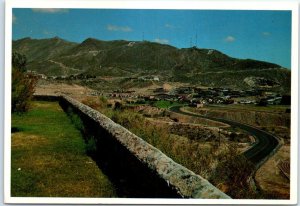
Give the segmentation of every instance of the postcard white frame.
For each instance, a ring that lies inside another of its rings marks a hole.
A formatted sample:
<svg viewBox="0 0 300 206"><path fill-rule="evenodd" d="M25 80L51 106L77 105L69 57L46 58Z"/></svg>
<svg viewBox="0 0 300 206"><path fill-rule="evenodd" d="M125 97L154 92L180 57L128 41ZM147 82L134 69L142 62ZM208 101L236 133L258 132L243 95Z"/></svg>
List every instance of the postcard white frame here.
<svg viewBox="0 0 300 206"><path fill-rule="evenodd" d="M90 0L7 0L5 7L5 88L4 141L4 197L5 203L23 203L36 204L40 203L53 204L113 204L274 204L278 205L287 204L297 204L298 162L298 99L298 68L299 64L298 57L299 41L298 43L299 33L299 5L297 1L248 1L244 0L236 1L231 1L223 0L221 1L169 0L100 0L96 1ZM193 9L233 10L287 10L292 11L292 59L291 64L292 78L291 99L292 97L291 114L291 182L290 200L227 200L188 199L146 199L124 198L39 198L35 197L29 198L11 197L10 193L11 141L11 86L11 63L12 21L12 8L85 8L128 9Z"/></svg>

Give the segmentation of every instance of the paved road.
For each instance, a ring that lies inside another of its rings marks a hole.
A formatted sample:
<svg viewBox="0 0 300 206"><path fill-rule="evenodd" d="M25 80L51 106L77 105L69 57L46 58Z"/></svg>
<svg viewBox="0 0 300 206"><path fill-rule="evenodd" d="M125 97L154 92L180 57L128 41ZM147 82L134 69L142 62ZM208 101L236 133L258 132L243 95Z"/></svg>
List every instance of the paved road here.
<svg viewBox="0 0 300 206"><path fill-rule="evenodd" d="M250 161L256 164L258 164L266 157L276 148L279 143L277 139L271 134L269 133L254 127L241 123L225 119L211 117L205 116L199 114L195 114L184 112L180 110L180 106L175 106L170 108L171 111L182 114L192 116L204 118L212 120L221 122L237 127L246 131L250 134L254 136L256 140L255 145L243 153Z"/></svg>

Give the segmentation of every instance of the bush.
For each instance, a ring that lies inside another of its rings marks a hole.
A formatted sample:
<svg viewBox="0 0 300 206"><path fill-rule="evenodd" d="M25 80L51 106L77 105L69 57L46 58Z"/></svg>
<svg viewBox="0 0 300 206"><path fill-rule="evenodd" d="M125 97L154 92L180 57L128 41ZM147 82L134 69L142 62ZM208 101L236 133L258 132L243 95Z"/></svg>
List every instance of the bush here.
<svg viewBox="0 0 300 206"><path fill-rule="evenodd" d="M229 136L230 140L231 141L237 141L238 137L238 135L234 132L232 132L232 134L231 132Z"/></svg>
<svg viewBox="0 0 300 206"><path fill-rule="evenodd" d="M236 145L231 143L228 145L219 145L219 141L213 141L208 144L204 144L200 142L176 135L170 134L168 128L162 125L158 125L152 124L145 119L143 115L131 111L127 109L119 110L103 109L100 111L117 123L123 126L138 136L159 149L168 156L178 163L207 179L229 195L234 198L255 198L260 197L258 193L251 188L249 184L249 178L254 170L254 165L242 155L240 155ZM236 133L233 133L233 138L236 138Z"/></svg>
<svg viewBox="0 0 300 206"><path fill-rule="evenodd" d="M140 99L136 101L136 104L146 104L146 101L142 99Z"/></svg>
<svg viewBox="0 0 300 206"><path fill-rule="evenodd" d="M262 99L258 102L257 106L267 106L268 104L267 99Z"/></svg>
<svg viewBox="0 0 300 206"><path fill-rule="evenodd" d="M283 94L282 99L280 103L282 105L291 105L291 96L289 95L284 95Z"/></svg>
<svg viewBox="0 0 300 206"><path fill-rule="evenodd" d="M90 137L87 141L85 147L86 153L89 155L94 155L96 153L97 149L97 147L96 142L94 137Z"/></svg>
<svg viewBox="0 0 300 206"><path fill-rule="evenodd" d="M22 113L28 111L28 110L30 106L30 102L33 96L35 88L37 82L37 78L35 76L28 74L25 73L26 69L26 60L25 56L22 55L17 53L13 53L12 62L12 112L15 113Z"/></svg>
<svg viewBox="0 0 300 206"><path fill-rule="evenodd" d="M108 104L107 103L107 98L104 96L100 96L99 99L100 103L102 103L104 105Z"/></svg>
<svg viewBox="0 0 300 206"><path fill-rule="evenodd" d="M114 110L122 110L123 108L123 106L121 102L116 102L114 108Z"/></svg>
<svg viewBox="0 0 300 206"><path fill-rule="evenodd" d="M253 190L249 184L249 178L255 169L255 167L253 163L246 159L246 157L242 155L237 155L235 147L231 147L229 152L227 154L224 161L220 162L214 172L209 181L211 181L212 184L220 186L221 185L227 188L225 192L230 196L237 199L246 198L252 198L256 196L256 191Z"/></svg>
<svg viewBox="0 0 300 206"><path fill-rule="evenodd" d="M67 113L70 118L72 123L74 124L75 128L82 132L84 132L84 125L81 119L78 115L73 112L72 108L69 107L67 110Z"/></svg>
<svg viewBox="0 0 300 206"><path fill-rule="evenodd" d="M94 109L99 111L100 110L107 107L108 105L108 103L106 97L102 96L100 97L98 98L100 99L98 99L91 97L86 97L83 101L82 99L82 103Z"/></svg>
<svg viewBox="0 0 300 206"><path fill-rule="evenodd" d="M13 52L12 57L12 66L13 68L17 68L20 72L25 72L26 70L26 66L27 60L25 55L20 54L16 52Z"/></svg>

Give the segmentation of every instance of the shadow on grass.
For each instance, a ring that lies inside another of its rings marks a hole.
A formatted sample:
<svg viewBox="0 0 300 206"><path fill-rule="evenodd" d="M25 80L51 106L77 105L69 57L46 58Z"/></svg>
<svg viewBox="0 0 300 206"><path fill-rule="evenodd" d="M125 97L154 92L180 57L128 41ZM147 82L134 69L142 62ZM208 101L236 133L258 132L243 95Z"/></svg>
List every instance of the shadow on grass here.
<svg viewBox="0 0 300 206"><path fill-rule="evenodd" d="M11 133L15 133L23 131L23 129L18 127L11 127Z"/></svg>
<svg viewBox="0 0 300 206"><path fill-rule="evenodd" d="M174 189L170 188L166 181L158 176L156 172L140 161L125 147L113 137L105 130L98 125L94 120L74 109L71 115L79 114L83 125L81 132L86 142L87 148L87 153L97 164L100 170L105 174L115 187L118 197L137 198L181 198ZM62 105L65 111L70 112L69 108Z"/></svg>
<svg viewBox="0 0 300 206"><path fill-rule="evenodd" d="M96 162L99 168L110 180L114 185L116 189L117 194L119 197L138 198L178 198L178 195L168 187L166 182L158 177L153 171L143 164L126 149L122 146L118 145L119 143L113 140L103 139L105 138L101 137L102 140L97 142L97 150L92 153L89 153L90 157Z"/></svg>

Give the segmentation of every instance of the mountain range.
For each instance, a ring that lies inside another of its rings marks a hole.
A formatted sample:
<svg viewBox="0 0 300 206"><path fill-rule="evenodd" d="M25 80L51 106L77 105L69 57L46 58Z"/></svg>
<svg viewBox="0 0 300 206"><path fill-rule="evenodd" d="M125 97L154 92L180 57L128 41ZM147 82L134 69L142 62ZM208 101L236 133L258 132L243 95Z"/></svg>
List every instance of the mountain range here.
<svg viewBox="0 0 300 206"><path fill-rule="evenodd" d="M285 92L290 91L291 77L291 71L276 64L249 59L239 59L231 57L219 51L212 49L202 49L195 47L180 49L169 45L146 41L127 41L123 40L105 41L89 38L80 43L69 42L58 37L47 39L37 39L25 38L13 41L12 46L13 50L23 54L27 57L28 64L27 69L49 76L64 76L80 74L87 74L99 76L124 77L136 77L153 75L157 76L163 81L185 82L197 85L207 86L240 88L267 87L278 91Z"/></svg>

